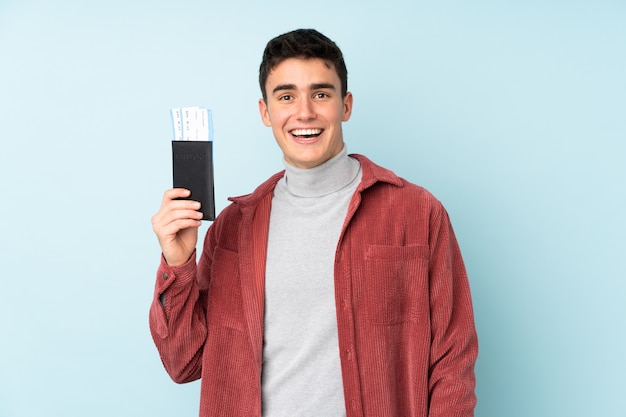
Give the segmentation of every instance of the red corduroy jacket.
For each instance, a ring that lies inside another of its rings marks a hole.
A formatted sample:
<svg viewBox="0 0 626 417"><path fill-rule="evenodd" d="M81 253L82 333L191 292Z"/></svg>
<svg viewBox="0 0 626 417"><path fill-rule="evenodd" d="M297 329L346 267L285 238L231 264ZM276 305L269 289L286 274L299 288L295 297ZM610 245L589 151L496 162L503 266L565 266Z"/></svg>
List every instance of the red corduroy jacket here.
<svg viewBox="0 0 626 417"><path fill-rule="evenodd" d="M478 349L469 286L460 251L445 209L430 193L359 155L351 155L361 161L363 177L350 205L337 248L335 263L335 293L340 355L347 417L471 417L476 403L474 367ZM208 230L200 260L196 268L195 255L184 265L171 267L161 260L149 318L152 335L166 369L173 380L182 383L202 378L199 416L249 417L262 415L261 382L264 314L264 277L270 207L274 187L283 172L273 176L249 195L232 199Z"/></svg>

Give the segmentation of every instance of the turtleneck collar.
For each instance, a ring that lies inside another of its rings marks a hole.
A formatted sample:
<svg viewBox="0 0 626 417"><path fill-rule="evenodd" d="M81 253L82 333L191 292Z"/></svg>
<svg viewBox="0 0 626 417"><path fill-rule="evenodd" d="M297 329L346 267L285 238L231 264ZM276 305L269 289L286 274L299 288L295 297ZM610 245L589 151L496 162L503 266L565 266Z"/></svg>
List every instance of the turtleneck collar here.
<svg viewBox="0 0 626 417"><path fill-rule="evenodd" d="M302 169L295 167L284 161L285 169L285 181L288 191L295 196L309 198L320 197L334 193L348 186L356 180L360 171L360 163L355 159L348 156L345 144L343 148L339 153L329 160L318 166L310 169Z"/></svg>

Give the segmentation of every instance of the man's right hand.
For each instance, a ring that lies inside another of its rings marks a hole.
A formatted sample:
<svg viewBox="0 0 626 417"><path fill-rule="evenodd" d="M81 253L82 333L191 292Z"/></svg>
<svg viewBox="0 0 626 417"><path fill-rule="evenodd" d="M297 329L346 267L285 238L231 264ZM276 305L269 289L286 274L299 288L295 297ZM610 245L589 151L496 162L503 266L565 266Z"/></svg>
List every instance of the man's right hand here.
<svg viewBox="0 0 626 417"><path fill-rule="evenodd" d="M202 213L197 211L200 207L200 203L192 200L178 200L178 198L184 198L189 197L191 191L181 188L169 189L164 193L160 209L152 218L152 225L162 250L164 257L168 264L173 266L180 265L188 261L196 246L198 234L198 228L201 224Z"/></svg>

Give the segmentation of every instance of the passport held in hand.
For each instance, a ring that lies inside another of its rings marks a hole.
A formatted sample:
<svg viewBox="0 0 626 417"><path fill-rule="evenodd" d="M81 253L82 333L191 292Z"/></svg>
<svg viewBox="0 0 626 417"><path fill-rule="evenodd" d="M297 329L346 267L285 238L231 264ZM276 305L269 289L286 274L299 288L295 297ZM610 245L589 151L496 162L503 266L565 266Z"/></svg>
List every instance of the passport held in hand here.
<svg viewBox="0 0 626 417"><path fill-rule="evenodd" d="M197 107L186 107L171 109L174 132L174 140L172 140L173 184L173 188L185 188L191 190L191 195L187 199L201 202L200 210L203 214L203 220L215 220L215 212L213 154L213 129L210 110Z"/></svg>

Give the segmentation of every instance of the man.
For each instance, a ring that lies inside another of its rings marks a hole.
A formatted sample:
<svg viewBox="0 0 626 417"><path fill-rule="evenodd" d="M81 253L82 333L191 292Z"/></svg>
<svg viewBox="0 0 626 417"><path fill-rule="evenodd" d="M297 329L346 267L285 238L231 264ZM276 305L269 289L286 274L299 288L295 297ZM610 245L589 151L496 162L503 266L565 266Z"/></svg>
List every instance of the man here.
<svg viewBox="0 0 626 417"><path fill-rule="evenodd" d="M461 255L445 210L432 195L360 155L348 155L343 141L342 123L350 119L354 97L347 90L347 72L340 49L329 39L315 30L296 30L271 39L265 50L259 76L263 98L258 101L262 120L271 129L284 156L285 170L271 177L250 195L234 198L209 228L197 267L195 251L200 204L176 198L189 196L188 190L176 189L165 191L160 211L151 220L163 252L150 314L151 332L166 369L174 381L181 383L202 378L200 416L368 416L380 417L403 416L456 417L473 415L477 345L469 287Z"/></svg>

